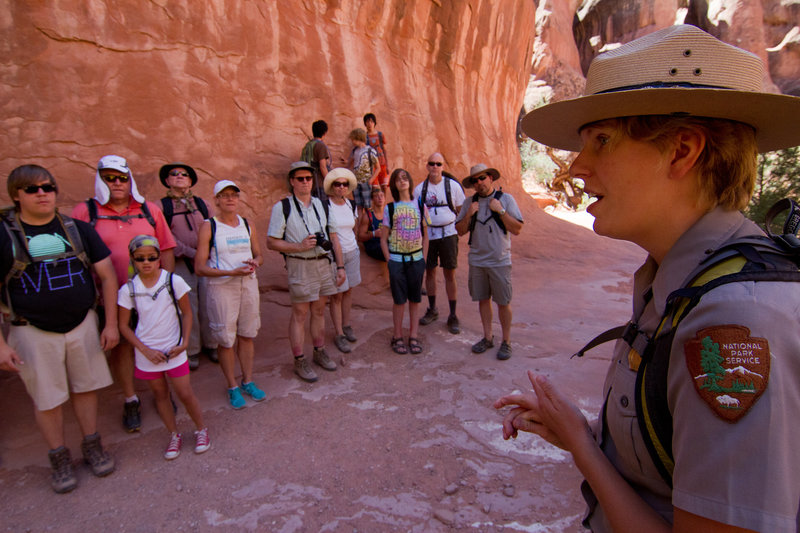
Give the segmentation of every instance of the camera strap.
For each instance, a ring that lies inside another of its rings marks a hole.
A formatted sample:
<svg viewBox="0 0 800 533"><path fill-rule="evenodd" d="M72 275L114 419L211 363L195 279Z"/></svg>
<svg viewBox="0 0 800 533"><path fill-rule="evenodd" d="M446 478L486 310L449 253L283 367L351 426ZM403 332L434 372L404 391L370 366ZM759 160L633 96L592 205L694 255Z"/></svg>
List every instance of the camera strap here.
<svg viewBox="0 0 800 533"><path fill-rule="evenodd" d="M292 198L299 215L309 235L314 234L310 230L304 216L302 207L300 203L293 193ZM323 224L320 216L313 201L313 196L311 202L311 206L319 223L322 232L329 241L330 239L329 234L327 228L327 218L326 220L326 224ZM326 214L327 217L327 211Z"/></svg>

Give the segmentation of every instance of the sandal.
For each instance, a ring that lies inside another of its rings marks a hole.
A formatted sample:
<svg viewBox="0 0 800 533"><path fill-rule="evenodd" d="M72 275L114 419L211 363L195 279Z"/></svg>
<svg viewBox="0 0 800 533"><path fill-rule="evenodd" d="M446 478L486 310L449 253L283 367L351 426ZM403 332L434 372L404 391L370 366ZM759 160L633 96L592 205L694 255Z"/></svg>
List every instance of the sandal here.
<svg viewBox="0 0 800 533"><path fill-rule="evenodd" d="M402 337L396 338L391 338L391 346L393 351L398 354L407 354L408 352L404 341Z"/></svg>
<svg viewBox="0 0 800 533"><path fill-rule="evenodd" d="M420 342L417 338L410 338L408 343L411 354L420 354L423 350L422 346Z"/></svg>

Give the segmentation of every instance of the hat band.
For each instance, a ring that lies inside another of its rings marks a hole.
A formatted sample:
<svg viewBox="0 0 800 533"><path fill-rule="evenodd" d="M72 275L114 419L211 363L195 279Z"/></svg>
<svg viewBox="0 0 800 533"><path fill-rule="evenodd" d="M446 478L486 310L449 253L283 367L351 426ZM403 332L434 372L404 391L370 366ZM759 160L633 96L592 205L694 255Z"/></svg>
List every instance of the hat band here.
<svg viewBox="0 0 800 533"><path fill-rule="evenodd" d="M685 88L710 89L715 89L736 90L728 87L713 85L697 84L686 82L665 82L658 81L654 82L611 88L593 94L602 94L633 90L644 89L676 88L674 87Z"/></svg>

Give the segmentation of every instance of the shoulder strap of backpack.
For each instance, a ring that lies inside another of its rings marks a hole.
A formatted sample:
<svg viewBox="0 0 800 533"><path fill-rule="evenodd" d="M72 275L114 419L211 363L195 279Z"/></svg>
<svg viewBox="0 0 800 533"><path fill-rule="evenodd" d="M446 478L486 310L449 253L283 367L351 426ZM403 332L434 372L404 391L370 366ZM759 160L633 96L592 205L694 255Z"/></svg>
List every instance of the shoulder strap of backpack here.
<svg viewBox="0 0 800 533"><path fill-rule="evenodd" d="M154 228L156 227L156 223L154 218L151 213L146 200L141 205L141 209L144 216L147 220L150 225Z"/></svg>
<svg viewBox="0 0 800 533"><path fill-rule="evenodd" d="M446 176L443 176L444 180L444 184L447 207L455 214L456 212L455 208L453 204L451 190L451 179Z"/></svg>
<svg viewBox="0 0 800 533"><path fill-rule="evenodd" d="M209 244L209 249L214 248L215 246L215 242L216 226L217 226L215 217L212 217L209 219L211 232Z"/></svg>
<svg viewBox="0 0 800 533"><path fill-rule="evenodd" d="M420 206L424 205L427 201L427 195L429 180L426 178L423 182L420 194L419 202Z"/></svg>
<svg viewBox="0 0 800 533"><path fill-rule="evenodd" d="M27 240L17 222L15 209L3 210L0 219L11 240L14 261L4 280L4 284L8 289L8 284L11 279L20 277L27 267L33 260L27 246ZM7 299L10 307L10 298Z"/></svg>
<svg viewBox="0 0 800 533"><path fill-rule="evenodd" d="M387 206L389 218L389 225L390 231L393 227L394 223L394 215L395 207L394 202L390 202Z"/></svg>
<svg viewBox="0 0 800 533"><path fill-rule="evenodd" d="M167 197L162 197L161 199L162 211L166 221L167 226L171 227L171 225L174 213L174 208L173 203L171 198Z"/></svg>
<svg viewBox="0 0 800 533"><path fill-rule="evenodd" d="M207 205L203 199L197 196L193 197L195 201L195 205L202 215L204 219L208 219L209 211Z"/></svg>
<svg viewBox="0 0 800 533"><path fill-rule="evenodd" d="M76 256L87 269L91 268L91 262L85 250L83 240L75 222L71 217L56 212L56 216L59 220L63 228L72 249L72 253Z"/></svg>
<svg viewBox="0 0 800 533"><path fill-rule="evenodd" d="M85 202L87 206L88 215L89 217L89 223L94 227L97 221L97 206L93 198L88 198Z"/></svg>
<svg viewBox="0 0 800 533"><path fill-rule="evenodd" d="M281 200L284 219L284 232L280 239L285 239L285 233L286 225L291 212L291 202L289 197L286 197Z"/></svg>
<svg viewBox="0 0 800 533"><path fill-rule="evenodd" d="M244 224L248 233L248 237L251 233L250 226L248 220L244 217L242 217Z"/></svg>
<svg viewBox="0 0 800 533"><path fill-rule="evenodd" d="M167 288L171 298L176 313L178 324L179 332L179 336L178 345L182 342L183 338L182 321L182 316L175 293L173 282L173 278L174 274L170 271L168 274L168 283Z"/></svg>

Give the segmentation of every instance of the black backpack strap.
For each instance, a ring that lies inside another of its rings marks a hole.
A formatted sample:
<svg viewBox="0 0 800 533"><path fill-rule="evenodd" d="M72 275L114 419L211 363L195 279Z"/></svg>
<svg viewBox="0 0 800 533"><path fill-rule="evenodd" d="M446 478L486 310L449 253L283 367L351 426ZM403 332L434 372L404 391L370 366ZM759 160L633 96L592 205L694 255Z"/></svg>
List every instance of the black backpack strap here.
<svg viewBox="0 0 800 533"><path fill-rule="evenodd" d="M174 306L178 322L179 333L179 337L178 344L182 342L183 338L182 321L182 316L175 293L174 289L173 280L173 273L169 271L168 276L168 285L167 287Z"/></svg>
<svg viewBox="0 0 800 533"><path fill-rule="evenodd" d="M444 184L446 201L448 207L455 215L456 211L453 204L451 190L451 185L450 183L452 180L446 176L443 176L444 180Z"/></svg>
<svg viewBox="0 0 800 533"><path fill-rule="evenodd" d="M97 213L97 205L93 198L88 198L85 202L87 206L89 222L93 228L96 224L97 218L98 218Z"/></svg>
<svg viewBox="0 0 800 533"><path fill-rule="evenodd" d="M291 202L289 196L281 200L284 219L284 232L280 239L285 239L285 233L286 225L291 212Z"/></svg>
<svg viewBox="0 0 800 533"><path fill-rule="evenodd" d="M210 224L211 232L209 244L209 249L214 248L215 246L216 223L216 218L212 216L209 220Z"/></svg>
<svg viewBox="0 0 800 533"><path fill-rule="evenodd" d="M394 221L394 202L390 202L387 206L389 218L389 225L390 231L393 227Z"/></svg>
<svg viewBox="0 0 800 533"><path fill-rule="evenodd" d="M244 224L248 233L248 237L251 233L250 226L248 220L244 217L242 217Z"/></svg>
<svg viewBox="0 0 800 533"><path fill-rule="evenodd" d="M204 219L208 219L209 215L209 211L207 205L203 199L195 196L194 198L195 204L197 208L202 215Z"/></svg>
<svg viewBox="0 0 800 533"><path fill-rule="evenodd" d="M144 216L153 228L157 226L154 218L150 211L146 201L141 204L141 209Z"/></svg>
<svg viewBox="0 0 800 533"><path fill-rule="evenodd" d="M174 208L172 200L170 197L162 197L161 200L162 211L166 221L167 225L171 228L171 226L174 214Z"/></svg>

